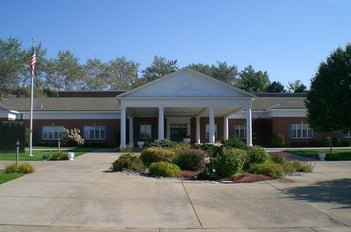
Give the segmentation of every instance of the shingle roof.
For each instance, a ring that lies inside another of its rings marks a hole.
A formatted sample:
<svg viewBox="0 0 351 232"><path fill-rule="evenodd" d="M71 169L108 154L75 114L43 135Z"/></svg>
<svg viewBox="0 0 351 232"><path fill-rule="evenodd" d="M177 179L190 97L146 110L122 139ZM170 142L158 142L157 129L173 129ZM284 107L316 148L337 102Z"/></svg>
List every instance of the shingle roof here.
<svg viewBox="0 0 351 232"><path fill-rule="evenodd" d="M74 97L55 97L53 98L49 97L47 98L34 98L34 104L33 109L36 111L115 111L120 109L120 105L116 98L112 97L97 97L99 98L87 97L82 98ZM9 98L11 99L1 100L0 105L1 103L9 108L21 111L30 111L30 98Z"/></svg>
<svg viewBox="0 0 351 232"><path fill-rule="evenodd" d="M51 98L34 98L34 105L33 109L36 111L116 111L120 110L120 105L115 97L55 97ZM257 98L253 102L252 111L264 111L272 109L305 109L305 94L256 94ZM30 111L30 98L11 98L4 100L0 100L0 105L2 104L5 108L21 111Z"/></svg>
<svg viewBox="0 0 351 232"><path fill-rule="evenodd" d="M280 109L305 109L305 103L306 95L304 94L256 94L257 98L253 102L253 110L261 110Z"/></svg>

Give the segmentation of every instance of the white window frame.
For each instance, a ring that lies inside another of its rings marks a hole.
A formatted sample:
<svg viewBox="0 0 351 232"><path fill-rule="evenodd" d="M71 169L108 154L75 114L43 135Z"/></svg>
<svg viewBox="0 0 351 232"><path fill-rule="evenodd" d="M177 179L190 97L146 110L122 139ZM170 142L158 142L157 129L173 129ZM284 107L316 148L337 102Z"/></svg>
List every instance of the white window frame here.
<svg viewBox="0 0 351 232"><path fill-rule="evenodd" d="M234 128L233 135L237 136L240 139L246 139L246 126L244 125L234 125Z"/></svg>
<svg viewBox="0 0 351 232"><path fill-rule="evenodd" d="M347 139L351 138L351 130L347 131L343 133L343 138L347 138Z"/></svg>
<svg viewBox="0 0 351 232"><path fill-rule="evenodd" d="M43 126L42 129L41 139L44 140L54 140L63 139L64 131L64 126L58 125L52 125L48 126Z"/></svg>
<svg viewBox="0 0 351 232"><path fill-rule="evenodd" d="M83 127L83 131L84 139L87 140L105 140L106 138L106 126L102 126L90 125L89 126L85 126Z"/></svg>
<svg viewBox="0 0 351 232"><path fill-rule="evenodd" d="M139 139L143 140L147 139L151 139L152 137L152 125L150 124L140 124L139 127Z"/></svg>
<svg viewBox="0 0 351 232"><path fill-rule="evenodd" d="M301 124L290 124L290 137L294 139L300 139L313 138L314 133L312 128L310 128L309 124L299 123Z"/></svg>

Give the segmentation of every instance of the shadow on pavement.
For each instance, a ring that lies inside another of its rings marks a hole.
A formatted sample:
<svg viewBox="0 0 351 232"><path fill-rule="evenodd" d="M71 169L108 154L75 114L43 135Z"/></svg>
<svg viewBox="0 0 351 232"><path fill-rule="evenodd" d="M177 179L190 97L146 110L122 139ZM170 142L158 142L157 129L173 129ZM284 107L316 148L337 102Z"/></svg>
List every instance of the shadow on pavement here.
<svg viewBox="0 0 351 232"><path fill-rule="evenodd" d="M292 195L295 199L307 201L311 202L332 203L340 204L341 206L337 208L351 208L351 179L347 178L343 178L345 179L341 179L326 181L316 182L315 184L307 186L290 188L285 190L288 193Z"/></svg>

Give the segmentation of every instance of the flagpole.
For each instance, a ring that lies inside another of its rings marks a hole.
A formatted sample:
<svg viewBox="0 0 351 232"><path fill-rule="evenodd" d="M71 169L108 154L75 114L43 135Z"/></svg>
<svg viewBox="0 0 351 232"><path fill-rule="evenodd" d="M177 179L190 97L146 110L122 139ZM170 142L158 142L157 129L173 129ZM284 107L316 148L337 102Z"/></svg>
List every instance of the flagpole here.
<svg viewBox="0 0 351 232"><path fill-rule="evenodd" d="M33 97L34 93L34 69L36 60L35 49L35 42L33 38L32 45L33 53L31 59L30 65L31 77L31 91L30 110L30 130L29 153L30 156L33 156L33 151L32 153L33 146L32 148L33 140L33 109L34 99L33 101L34 95Z"/></svg>

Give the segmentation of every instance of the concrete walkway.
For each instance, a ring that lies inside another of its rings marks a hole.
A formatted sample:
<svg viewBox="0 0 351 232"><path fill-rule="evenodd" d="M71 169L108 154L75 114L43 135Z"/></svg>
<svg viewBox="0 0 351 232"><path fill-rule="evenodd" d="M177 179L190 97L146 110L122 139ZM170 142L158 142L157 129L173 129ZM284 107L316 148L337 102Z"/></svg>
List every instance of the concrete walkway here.
<svg viewBox="0 0 351 232"><path fill-rule="evenodd" d="M230 232L272 232L342 232L351 231L351 162L315 162L315 173L293 176L282 179L249 184L222 184L214 182L201 182L183 181L176 179L158 179L123 173L113 173L108 171L112 162L118 158L119 153L90 153L70 161L52 161L32 162L38 168L36 172L4 184L0 185L0 231L13 232L26 231L47 232L92 232L99 231L108 232L117 231L178 232L184 231L191 232Z"/></svg>

